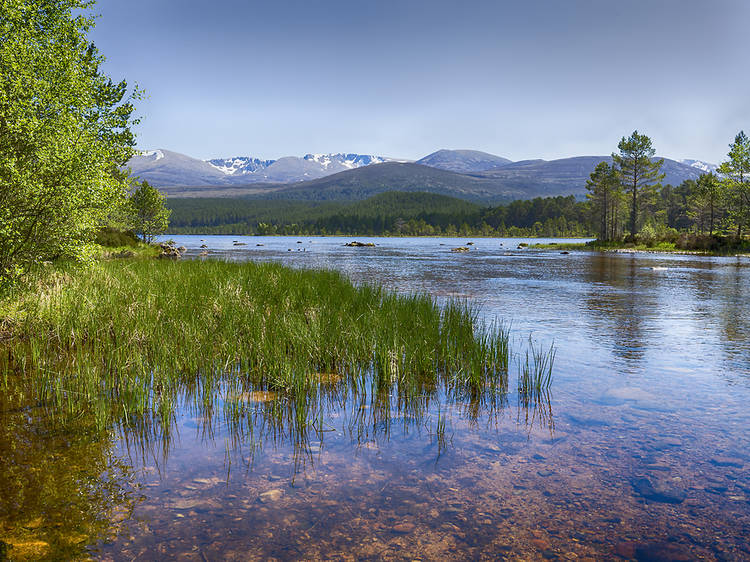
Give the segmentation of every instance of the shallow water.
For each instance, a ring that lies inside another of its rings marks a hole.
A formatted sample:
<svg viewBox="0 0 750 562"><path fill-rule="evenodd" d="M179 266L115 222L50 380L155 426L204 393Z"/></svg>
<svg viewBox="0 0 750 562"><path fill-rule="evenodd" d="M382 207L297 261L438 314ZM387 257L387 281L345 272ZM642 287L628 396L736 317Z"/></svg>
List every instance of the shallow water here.
<svg viewBox="0 0 750 562"><path fill-rule="evenodd" d="M331 381L316 423L302 436L266 421L267 395L246 396L250 409L244 421L229 420L218 403L213 416L186 403L175 416L173 432L167 436L143 427L115 428L104 434L87 429L86 419L55 423L37 405L21 404L6 396L1 404L0 519L20 526L29 543L41 535L57 549L88 546L94 556L107 560L156 559L214 560L293 559L673 559L743 560L750 557L750 350L750 259L669 255L539 251L516 248L521 240L357 238L378 244L373 248L344 248L344 238L174 236L190 255L239 260L276 260L297 267L338 269L357 282L377 282L399 292L425 291L440 299L458 296L480 304L485 318L510 320L517 361L529 339L558 348L550 394L528 404L514 394L516 369L511 369L510 393L493 402L435 396L407 405L400 396L348 392ZM474 241L468 253L451 253L449 249Z"/></svg>

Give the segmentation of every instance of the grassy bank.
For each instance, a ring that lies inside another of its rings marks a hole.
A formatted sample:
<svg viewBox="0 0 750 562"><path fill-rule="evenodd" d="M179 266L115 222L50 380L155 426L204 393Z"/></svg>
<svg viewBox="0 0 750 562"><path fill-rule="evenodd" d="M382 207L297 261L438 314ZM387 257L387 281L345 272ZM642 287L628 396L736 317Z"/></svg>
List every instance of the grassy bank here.
<svg viewBox="0 0 750 562"><path fill-rule="evenodd" d="M750 240L737 241L732 239L713 238L710 242L703 239L693 240L689 239L676 241L662 240L643 242L602 241L596 240L590 242L568 243L533 244L529 248L536 249L601 251L630 252L647 252L723 256L729 256L750 253Z"/></svg>
<svg viewBox="0 0 750 562"><path fill-rule="evenodd" d="M32 288L3 301L0 317L0 372L21 374L34 397L70 414L84 408L95 412L102 426L116 419L134 421L147 417L168 422L178 398L186 392L209 407L220 393L240 409L260 391L277 398L278 414L291 416L297 428L309 423L322 384L356 389L368 386L368 392L395 391L406 400L443 390L458 393L480 394L490 388L507 389L508 333L502 326L478 326L475 311L459 301L440 308L428 295L399 296L371 286L356 287L336 272L295 270L272 264L152 260L117 260L99 263L92 269L49 273Z"/></svg>

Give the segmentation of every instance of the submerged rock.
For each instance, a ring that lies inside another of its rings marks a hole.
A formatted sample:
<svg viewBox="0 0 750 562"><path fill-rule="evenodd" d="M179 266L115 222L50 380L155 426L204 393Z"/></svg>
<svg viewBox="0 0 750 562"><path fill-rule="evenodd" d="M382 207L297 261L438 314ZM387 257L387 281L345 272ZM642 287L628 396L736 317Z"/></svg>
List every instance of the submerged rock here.
<svg viewBox="0 0 750 562"><path fill-rule="evenodd" d="M686 497L685 491L677 488L667 487L666 483L657 483L655 486L649 478L639 477L630 481L635 493L648 500L661 503L678 504L683 502Z"/></svg>
<svg viewBox="0 0 750 562"><path fill-rule="evenodd" d="M636 546L634 554L637 561L642 562L670 561L677 562L685 562L697 559L689 550L686 546L671 542L655 542Z"/></svg>
<svg viewBox="0 0 750 562"><path fill-rule="evenodd" d="M459 247L451 249L451 252L457 252L455 253L463 252L467 252L470 250L469 248L465 246L460 246L462 247Z"/></svg>
<svg viewBox="0 0 750 562"><path fill-rule="evenodd" d="M353 242L346 243L345 246L350 247L373 247L376 245L373 243L364 243L356 241L351 241Z"/></svg>
<svg viewBox="0 0 750 562"><path fill-rule="evenodd" d="M408 534L412 532L415 528L415 524L410 522L403 522L393 526L392 530L396 533L401 534Z"/></svg>
<svg viewBox="0 0 750 562"><path fill-rule="evenodd" d="M710 462L716 466L723 467L731 467L742 468L744 465L744 460L736 457L726 456L722 455L718 455L711 458Z"/></svg>
<svg viewBox="0 0 750 562"><path fill-rule="evenodd" d="M284 490L276 488L278 489L273 489L263 493L259 494L259 501L262 503L270 503L278 501L284 494Z"/></svg>

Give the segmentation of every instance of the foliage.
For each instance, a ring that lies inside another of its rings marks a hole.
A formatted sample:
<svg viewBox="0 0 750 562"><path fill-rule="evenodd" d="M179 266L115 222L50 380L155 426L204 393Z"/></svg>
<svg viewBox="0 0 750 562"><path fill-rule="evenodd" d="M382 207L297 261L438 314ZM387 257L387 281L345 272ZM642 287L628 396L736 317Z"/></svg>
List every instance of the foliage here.
<svg viewBox="0 0 750 562"><path fill-rule="evenodd" d="M103 58L85 35L93 27L93 17L84 14L91 3L83 0L0 0L0 283L26 271L32 263L61 256L82 257L93 232L100 227L109 209L126 195L126 181L117 168L131 158L134 141L130 128L134 123L132 101L139 93L129 93L125 82L115 83L99 70Z"/></svg>
<svg viewBox="0 0 750 562"><path fill-rule="evenodd" d="M150 243L156 235L164 233L169 225L169 218L171 211L165 207L165 197L145 180L132 194L129 201L132 212L133 229L146 243Z"/></svg>
<svg viewBox="0 0 750 562"><path fill-rule="evenodd" d="M722 195L721 184L718 177L712 173L701 175L697 182L691 182L690 187L694 186L689 196L687 215L694 220L701 235L708 229L709 237L713 235L715 225L721 211L722 199Z"/></svg>
<svg viewBox="0 0 750 562"><path fill-rule="evenodd" d="M588 191L587 198L590 202L593 221L597 226L599 240L613 240L619 237L621 229L621 215L623 199L619 177L615 168L609 166L607 162L601 161L591 174L586 186Z"/></svg>
<svg viewBox="0 0 750 562"><path fill-rule="evenodd" d="M631 237L635 237L638 231L639 224L639 213L643 203L641 199L665 177L660 173L660 169L663 164L663 159L653 161L655 150L649 137L641 134L636 130L628 137L623 137L618 145L619 153L612 154L623 188L628 194L630 201L630 209L629 228Z"/></svg>
<svg viewBox="0 0 750 562"><path fill-rule="evenodd" d="M95 243L101 246L108 247L123 247L127 246L132 247L136 247L139 242L135 233L128 231L122 231L109 227L104 227L96 233L95 239Z"/></svg>
<svg viewBox="0 0 750 562"><path fill-rule="evenodd" d="M729 216L737 230L737 237L741 239L744 227L750 223L750 140L742 130L736 136L734 142L729 147L728 160L719 165L718 172L721 176L727 202Z"/></svg>
<svg viewBox="0 0 750 562"><path fill-rule="evenodd" d="M486 208L464 200L436 194L416 192L387 192L365 200L351 203L325 203L276 200L272 201L241 199L168 199L167 204L173 211L169 232L176 234L285 234L436 235L531 236L585 236L590 234L585 203L577 201L574 196L543 198L513 202L508 205Z"/></svg>

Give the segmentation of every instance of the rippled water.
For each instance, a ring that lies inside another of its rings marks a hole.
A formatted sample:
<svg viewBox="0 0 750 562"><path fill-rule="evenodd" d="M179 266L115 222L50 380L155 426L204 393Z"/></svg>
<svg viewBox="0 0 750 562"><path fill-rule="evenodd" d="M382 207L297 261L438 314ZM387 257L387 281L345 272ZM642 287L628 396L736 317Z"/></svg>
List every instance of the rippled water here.
<svg viewBox="0 0 750 562"><path fill-rule="evenodd" d="M95 556L117 560L178 558L188 560L319 559L538 559L741 560L750 558L750 335L750 259L663 255L518 250L519 240L475 239L468 253L449 252L472 239L372 239L376 248L344 248L342 238L175 236L191 255L238 260L277 260L296 267L340 269L356 282L378 282L398 292L426 291L439 299L458 296L480 304L484 318L510 320L517 360L525 352L528 339L558 348L550 396L525 404L513 393L494 402L439 398L405 405L397 396L356 395L331 386L316 424L301 438L263 421L268 395L248 396L253 409L240 427L217 412L213 418L187 405L176 415L170 438L138 428L116 428L105 436L56 432L54 423L30 408L3 407L0 449L8 452L0 479L0 492L47 520L58 517L72 549L76 535L107 537L90 546Z"/></svg>

